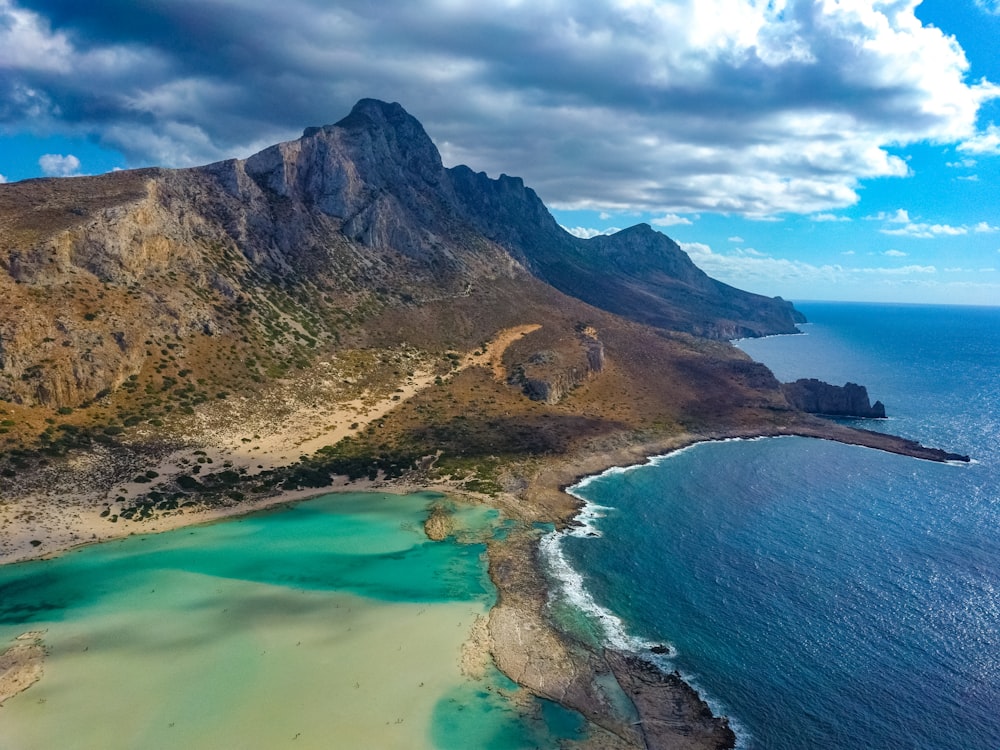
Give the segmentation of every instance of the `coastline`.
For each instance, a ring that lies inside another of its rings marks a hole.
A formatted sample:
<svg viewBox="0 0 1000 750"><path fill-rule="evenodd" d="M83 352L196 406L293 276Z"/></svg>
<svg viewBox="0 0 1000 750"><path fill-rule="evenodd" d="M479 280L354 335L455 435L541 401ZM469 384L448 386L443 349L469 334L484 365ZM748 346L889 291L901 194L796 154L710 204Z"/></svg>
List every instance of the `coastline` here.
<svg viewBox="0 0 1000 750"><path fill-rule="evenodd" d="M488 544L489 575L497 591L497 602L488 614L487 626L469 634L469 661L478 661L488 653L501 671L528 691L580 712L597 728L600 747L684 748L733 748L736 738L725 719L715 717L700 694L677 675L663 674L653 680L650 663L624 650L606 648L600 652L556 628L547 613L551 585L540 548L542 536L534 524L549 524L562 531L573 527L586 503L567 490L581 481L612 469L629 469L706 441L794 436L828 439L935 461L955 461L967 458L920 446L912 441L881 433L861 431L816 418L803 417L788 425L760 424L703 433L686 433L640 443L623 435L565 457L543 461L520 494L474 495L443 480L415 483L398 480L339 481L330 487L280 492L275 495L229 506L112 524L100 517L90 496L78 495L76 539L62 543L0 549L0 564L50 557L80 546L125 537L214 522L300 502L321 495L346 492L387 492L399 495L428 490L495 507L522 524L505 539ZM64 514L73 507L73 498L65 498L58 509Z"/></svg>
<svg viewBox="0 0 1000 750"><path fill-rule="evenodd" d="M493 655L498 667L522 686L579 711L629 746L649 748L735 748L736 738L725 717L715 717L705 699L677 673L668 674L636 654L610 648L597 655L553 626L546 615L550 586L539 550L541 537L520 541L520 555L502 554L490 547L490 575L498 590L498 602L490 614L490 629L494 642ZM653 441L611 446L551 463L536 474L525 493L529 508L542 507L556 512L550 520L560 532L579 524L578 516L586 509L586 502L569 491L574 485L610 470L629 470L704 442L789 437L824 439L936 462L965 463L970 458L925 446L899 436L854 429L816 418L804 417L793 426L760 425L705 433L687 433ZM600 691L600 676L611 672L637 712L634 717L622 717L613 707L613 697Z"/></svg>

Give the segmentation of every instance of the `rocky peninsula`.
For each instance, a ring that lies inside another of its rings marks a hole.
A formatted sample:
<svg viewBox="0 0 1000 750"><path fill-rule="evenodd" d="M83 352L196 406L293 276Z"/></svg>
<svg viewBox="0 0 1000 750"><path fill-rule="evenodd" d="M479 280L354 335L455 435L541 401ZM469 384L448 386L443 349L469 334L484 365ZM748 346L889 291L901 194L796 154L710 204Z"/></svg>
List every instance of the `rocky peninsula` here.
<svg viewBox="0 0 1000 750"><path fill-rule="evenodd" d="M589 647L556 628L547 615L547 582L538 555L539 524L570 525L580 504L563 490L579 478L706 440L777 435L827 438L937 461L967 459L884 434L859 430L812 415L862 407L858 391L785 385L724 339L793 331L803 319L790 303L736 290L707 277L671 239L642 224L610 237L579 240L561 229L532 190L514 177L492 178L463 166L445 168L428 134L400 105L363 99L346 118L246 158L185 170L150 169L63 180L34 180L0 186L0 562L53 555L72 546L209 521L336 490L434 488L496 506L517 526L489 547L489 570L499 595L487 625L472 638L513 681L579 712L590 722L592 747L732 747L732 732L681 679L656 673L635 656ZM428 537L447 537L449 520L438 513L427 520Z"/></svg>

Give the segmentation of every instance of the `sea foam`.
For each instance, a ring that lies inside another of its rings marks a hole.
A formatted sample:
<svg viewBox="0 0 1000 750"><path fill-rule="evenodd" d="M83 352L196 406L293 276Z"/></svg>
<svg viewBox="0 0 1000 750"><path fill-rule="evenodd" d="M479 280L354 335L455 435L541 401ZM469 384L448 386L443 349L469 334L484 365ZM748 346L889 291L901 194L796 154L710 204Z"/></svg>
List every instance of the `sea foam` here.
<svg viewBox="0 0 1000 750"><path fill-rule="evenodd" d="M598 604L589 591L582 576L567 560L562 550L561 541L566 532L550 532L540 540L540 550L550 574L557 584L561 594L568 603L598 623L603 631L605 645L615 649L647 655L654 646L662 645L668 649L668 653L672 655L675 649L668 644L662 644L639 638L628 633L621 619L610 611Z"/></svg>

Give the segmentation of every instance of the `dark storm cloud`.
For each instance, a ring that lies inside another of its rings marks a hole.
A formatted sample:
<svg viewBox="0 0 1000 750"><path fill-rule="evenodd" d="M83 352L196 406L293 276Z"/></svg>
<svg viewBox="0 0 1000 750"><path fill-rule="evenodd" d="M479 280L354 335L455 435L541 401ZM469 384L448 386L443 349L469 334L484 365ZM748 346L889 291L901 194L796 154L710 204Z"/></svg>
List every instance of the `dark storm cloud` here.
<svg viewBox="0 0 1000 750"><path fill-rule="evenodd" d="M0 122L8 128L40 128L87 133L126 154L130 162L182 165L249 153L274 141L297 136L304 126L336 121L362 96L398 101L422 121L449 163L466 162L473 168L521 175L548 201L565 205L681 211L722 211L761 215L786 210L809 212L852 203L859 178L906 173L905 164L888 154L884 146L926 139L957 141L972 136L979 104L995 92L989 85L971 86L964 81L965 57L939 30L922 28L912 14L913 0L841 3L836 9L818 0L744 0L572 3L567 0L493 3L413 2L236 2L217 0L147 2L46 0L0 0Z"/></svg>

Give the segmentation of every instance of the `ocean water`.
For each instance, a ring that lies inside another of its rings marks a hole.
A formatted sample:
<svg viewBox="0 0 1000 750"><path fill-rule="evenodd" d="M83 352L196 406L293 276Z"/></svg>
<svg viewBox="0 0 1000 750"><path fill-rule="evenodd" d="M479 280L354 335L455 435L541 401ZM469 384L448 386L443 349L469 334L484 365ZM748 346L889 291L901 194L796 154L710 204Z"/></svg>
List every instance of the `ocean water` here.
<svg viewBox="0 0 1000 750"><path fill-rule="evenodd" d="M858 748L941 750L995 750L1000 747L1000 309L814 303L798 305L812 322L798 335L739 342L752 357L769 365L782 380L813 376L835 383L860 382L886 404L890 420L858 423L972 456L972 465L942 465L829 442L792 437L701 444L630 470L615 470L581 483L572 491L589 501L584 528L547 539L544 545L567 602L589 614L590 629L604 639L639 650L660 642L673 648L662 664L687 676L719 711L731 716L742 747L759 749Z"/></svg>
<svg viewBox="0 0 1000 750"><path fill-rule="evenodd" d="M404 496L358 493L329 495L282 509L224 522L82 548L54 559L0 567L0 649L25 630L43 630L48 654L42 680L0 707L0 750L96 749L342 748L514 748L555 746L560 738L581 736L581 719L557 706L517 695L518 687L496 672L474 681L460 674L460 651L475 618L486 613L496 597L484 562L485 540L503 526L494 511L476 507L455 508L456 536L443 542L430 542L421 529L431 503L442 499L429 493Z"/></svg>

